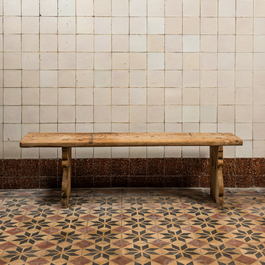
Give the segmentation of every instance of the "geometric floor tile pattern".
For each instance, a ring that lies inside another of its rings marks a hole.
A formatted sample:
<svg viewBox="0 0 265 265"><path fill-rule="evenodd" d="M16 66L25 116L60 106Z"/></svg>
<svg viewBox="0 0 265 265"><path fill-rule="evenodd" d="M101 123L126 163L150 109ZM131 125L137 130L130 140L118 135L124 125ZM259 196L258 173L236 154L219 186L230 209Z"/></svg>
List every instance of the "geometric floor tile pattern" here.
<svg viewBox="0 0 265 265"><path fill-rule="evenodd" d="M159 189L155 188L143 189L123 189L78 189L72 190L68 209L62 209L60 202L61 190L0 190L0 265L7 264L18 264L41 265L47 264L100 265L159 265L164 264L175 265L200 265L204 264L219 265L265 265L265 189L260 188L242 189L225 189L224 208L220 210L209 196L209 189Z"/></svg>

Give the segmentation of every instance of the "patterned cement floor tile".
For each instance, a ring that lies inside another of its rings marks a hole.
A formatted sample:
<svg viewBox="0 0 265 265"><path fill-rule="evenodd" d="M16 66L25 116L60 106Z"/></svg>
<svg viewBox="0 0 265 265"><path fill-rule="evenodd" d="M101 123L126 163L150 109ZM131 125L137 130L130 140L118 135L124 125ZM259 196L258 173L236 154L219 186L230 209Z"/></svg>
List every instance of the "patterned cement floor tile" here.
<svg viewBox="0 0 265 265"><path fill-rule="evenodd" d="M194 264L231 265L265 265L265 202L264 189L225 189L225 209L219 209L209 196L209 189L157 189L73 189L69 203L70 208L62 209L60 202L60 190L20 190L0 191L0 264L28 264L32 265L57 264L65 264L78 265L86 264L139 265L145 264L149 265L164 264L190 265Z"/></svg>

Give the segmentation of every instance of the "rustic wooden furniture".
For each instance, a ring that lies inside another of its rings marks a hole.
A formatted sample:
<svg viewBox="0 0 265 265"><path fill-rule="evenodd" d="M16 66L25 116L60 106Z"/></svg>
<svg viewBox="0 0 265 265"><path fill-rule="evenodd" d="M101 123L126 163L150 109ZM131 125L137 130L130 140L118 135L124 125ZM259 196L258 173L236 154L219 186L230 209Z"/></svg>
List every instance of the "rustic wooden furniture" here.
<svg viewBox="0 0 265 265"><path fill-rule="evenodd" d="M63 169L62 186L62 196L61 201L63 209L64 208L68 207L68 200L70 195L71 185L71 147L104 147L127 146L210 146L210 194L219 206L223 207L223 199L224 191L222 170L223 162L223 146L242 145L243 141L232 133L29 133L20 141L20 147L62 147L62 165Z"/></svg>

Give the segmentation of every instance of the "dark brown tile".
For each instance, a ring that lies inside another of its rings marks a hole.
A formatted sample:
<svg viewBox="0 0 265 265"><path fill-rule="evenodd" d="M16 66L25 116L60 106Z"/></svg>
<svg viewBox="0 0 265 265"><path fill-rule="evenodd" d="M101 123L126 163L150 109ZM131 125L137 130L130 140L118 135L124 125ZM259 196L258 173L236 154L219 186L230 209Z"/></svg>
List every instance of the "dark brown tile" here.
<svg viewBox="0 0 265 265"><path fill-rule="evenodd" d="M265 176L261 175L263 176L254 175L256 176L253 176L253 180L255 188L256 187L265 187Z"/></svg>
<svg viewBox="0 0 265 265"><path fill-rule="evenodd" d="M165 179L165 187L183 187L183 177L181 176L166 176Z"/></svg>
<svg viewBox="0 0 265 265"><path fill-rule="evenodd" d="M111 182L111 176L95 176L94 179L94 186L95 188L106 187L112 187Z"/></svg>
<svg viewBox="0 0 265 265"><path fill-rule="evenodd" d="M196 176L183 176L183 187L199 187L200 183L200 176L198 175Z"/></svg>
<svg viewBox="0 0 265 265"><path fill-rule="evenodd" d="M147 161L147 175L164 175L165 161L165 159L163 158L148 158Z"/></svg>
<svg viewBox="0 0 265 265"><path fill-rule="evenodd" d="M21 175L21 160L19 159L5 159L3 164L4 172L4 176L9 177L9 176L16 177L20 177Z"/></svg>
<svg viewBox="0 0 265 265"><path fill-rule="evenodd" d="M40 162L40 176L43 177L52 177L57 178L58 174L58 160L56 159L41 159Z"/></svg>
<svg viewBox="0 0 265 265"><path fill-rule="evenodd" d="M95 176L102 176L111 175L111 161L110 159L106 159L96 158L98 159L94 159L94 172Z"/></svg>
<svg viewBox="0 0 265 265"><path fill-rule="evenodd" d="M237 175L236 178L236 187L240 188L245 187L252 187L254 186L253 179L252 175Z"/></svg>
<svg viewBox="0 0 265 265"><path fill-rule="evenodd" d="M57 177L45 176L41 176L40 179L40 188L43 189L57 188L61 188L61 182L59 187L58 183L58 179Z"/></svg>
<svg viewBox="0 0 265 265"><path fill-rule="evenodd" d="M224 187L232 187L230 188L236 187L236 178L235 174L231 175L228 174L224 175L223 173L223 177Z"/></svg>
<svg viewBox="0 0 265 265"><path fill-rule="evenodd" d="M128 187L129 183L129 176L125 175L127 176L112 176L112 187Z"/></svg>
<svg viewBox="0 0 265 265"><path fill-rule="evenodd" d="M75 161L76 173L75 171L76 176L94 176L94 159L76 159Z"/></svg>
<svg viewBox="0 0 265 265"><path fill-rule="evenodd" d="M253 171L253 175L257 176L260 175L262 176L265 175L265 158L253 158L252 161Z"/></svg>
<svg viewBox="0 0 265 265"><path fill-rule="evenodd" d="M4 160L0 159L0 177L3 177L4 176L4 172L3 161Z"/></svg>
<svg viewBox="0 0 265 265"><path fill-rule="evenodd" d="M129 187L146 187L147 185L147 177L145 176L138 175L140 176L130 176L129 179Z"/></svg>
<svg viewBox="0 0 265 265"><path fill-rule="evenodd" d="M151 176L147 176L146 179L146 186L149 187L159 187L163 188L165 185L165 177L164 175L160 176L158 175L155 175Z"/></svg>
<svg viewBox="0 0 265 265"><path fill-rule="evenodd" d="M201 171L201 175L204 176L208 176L209 178L210 174L210 159L208 158L201 158L200 161Z"/></svg>
<svg viewBox="0 0 265 265"><path fill-rule="evenodd" d="M236 175L240 176L244 175L248 175L252 174L252 158L237 158L236 161Z"/></svg>
<svg viewBox="0 0 265 265"><path fill-rule="evenodd" d="M21 171L22 171L21 175L25 177L35 177L40 176L40 160L38 159L22 159L21 162Z"/></svg>
<svg viewBox="0 0 265 265"><path fill-rule="evenodd" d="M6 177L2 178L2 188L5 189L20 189L21 187L21 178L13 177Z"/></svg>
<svg viewBox="0 0 265 265"><path fill-rule="evenodd" d="M77 176L76 179L76 188L93 188L94 186L94 176Z"/></svg>
<svg viewBox="0 0 265 265"><path fill-rule="evenodd" d="M129 159L126 159L122 158L120 159L111 159L111 174L114 176L122 176L127 175L127 177L130 173L130 166Z"/></svg>
<svg viewBox="0 0 265 265"><path fill-rule="evenodd" d="M21 188L24 189L35 189L40 188L40 177L38 176L29 176L27 177L22 177L21 180Z"/></svg>
<svg viewBox="0 0 265 265"><path fill-rule="evenodd" d="M130 161L130 175L146 175L147 173L147 160L143 158L131 158Z"/></svg>
<svg viewBox="0 0 265 265"><path fill-rule="evenodd" d="M205 187L203 188L210 187L210 176L206 175L201 175L200 178L200 187Z"/></svg>
<svg viewBox="0 0 265 265"><path fill-rule="evenodd" d="M233 175L237 174L235 172L235 162L236 160L232 158L225 158L227 159L223 159L223 174L226 175Z"/></svg>
<svg viewBox="0 0 265 265"><path fill-rule="evenodd" d="M194 158L184 158L186 159L182 159L182 173L180 173L184 176L199 176L201 172L201 170L200 159Z"/></svg>
<svg viewBox="0 0 265 265"><path fill-rule="evenodd" d="M170 176L176 175L178 174L178 170L177 166L179 159L177 158L165 158L165 173L166 177L168 175L172 175Z"/></svg>

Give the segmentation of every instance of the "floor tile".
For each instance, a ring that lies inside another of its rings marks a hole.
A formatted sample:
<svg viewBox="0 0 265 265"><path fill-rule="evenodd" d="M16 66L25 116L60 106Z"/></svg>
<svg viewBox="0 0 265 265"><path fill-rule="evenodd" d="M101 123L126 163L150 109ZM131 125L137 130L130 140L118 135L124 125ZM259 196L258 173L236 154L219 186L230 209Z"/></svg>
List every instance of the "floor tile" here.
<svg viewBox="0 0 265 265"><path fill-rule="evenodd" d="M141 264L151 265L162 264L190 265L195 264L228 265L265 265L265 202L264 189L225 189L225 209L219 209L209 196L209 189L161 189L157 188L137 189L116 189L73 189L69 202L69 208L62 210L60 200L61 190L16 190L0 191L0 264L28 264L32 265L57 264L69 264L73 265L90 264L134 265Z"/></svg>

